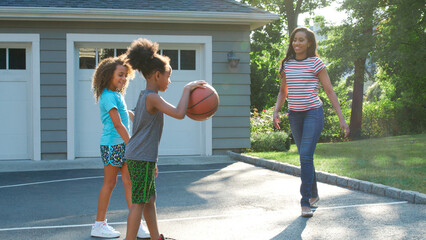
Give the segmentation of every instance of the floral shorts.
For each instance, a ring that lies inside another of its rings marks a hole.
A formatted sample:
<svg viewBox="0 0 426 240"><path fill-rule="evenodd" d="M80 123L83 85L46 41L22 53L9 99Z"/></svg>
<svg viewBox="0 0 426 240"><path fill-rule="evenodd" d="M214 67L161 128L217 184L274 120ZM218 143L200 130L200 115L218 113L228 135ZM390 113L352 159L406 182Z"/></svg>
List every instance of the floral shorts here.
<svg viewBox="0 0 426 240"><path fill-rule="evenodd" d="M102 162L103 160L104 165L106 165L110 164L117 167L122 167L122 165L126 162L124 158L125 150L125 145L123 142L122 144L114 145L101 145L100 147Z"/></svg>

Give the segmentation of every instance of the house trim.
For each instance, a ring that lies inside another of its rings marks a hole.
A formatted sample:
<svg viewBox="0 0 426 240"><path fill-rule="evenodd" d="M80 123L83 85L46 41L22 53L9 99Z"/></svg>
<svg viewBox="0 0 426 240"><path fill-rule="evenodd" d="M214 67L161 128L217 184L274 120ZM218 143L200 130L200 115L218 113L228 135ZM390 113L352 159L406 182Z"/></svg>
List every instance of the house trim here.
<svg viewBox="0 0 426 240"><path fill-rule="evenodd" d="M32 154L32 159L37 161L41 160L41 134L40 91L40 38L39 34L25 34L11 33L9 34L0 34L0 42L21 43L31 43L31 67L32 77L31 82L29 82L31 90L32 95L30 99L32 102L32 109L31 114L32 118L31 131L31 135L30 148L30 157Z"/></svg>
<svg viewBox="0 0 426 240"><path fill-rule="evenodd" d="M34 7L0 7L0 19L4 20L59 21L91 21L114 22L134 22L183 23L225 24L239 24L250 25L251 30L265 25L280 18L279 15L266 12L262 13L220 12L186 11L169 11L147 10L117 9L78 8L56 8Z"/></svg>
<svg viewBox="0 0 426 240"><path fill-rule="evenodd" d="M179 43L202 44L204 48L204 67L205 81L212 85L212 36L196 36L190 35L186 36L178 35L136 35L114 34L66 34L66 67L67 89L67 160L75 160L75 70L76 63L77 61L75 51L75 44L79 42L107 43L128 42L129 44L134 40L138 38L146 38L159 43ZM205 133L205 142L204 155L212 155L212 118L203 122L203 125Z"/></svg>

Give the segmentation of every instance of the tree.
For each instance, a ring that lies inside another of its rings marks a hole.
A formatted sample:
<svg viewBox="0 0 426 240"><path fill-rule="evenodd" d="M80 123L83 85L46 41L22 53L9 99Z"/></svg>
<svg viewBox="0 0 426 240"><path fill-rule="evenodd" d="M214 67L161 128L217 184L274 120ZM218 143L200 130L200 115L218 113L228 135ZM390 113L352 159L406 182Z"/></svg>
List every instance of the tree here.
<svg viewBox="0 0 426 240"><path fill-rule="evenodd" d="M378 77L381 83L394 85L394 91L387 91L387 97L395 103L398 123L399 132L406 134L423 132L426 127L426 90L426 69L424 65L426 57L426 39L425 2L417 0L395 0L384 2L382 18L377 27L377 45L374 57L381 70Z"/></svg>
<svg viewBox="0 0 426 240"><path fill-rule="evenodd" d="M366 72L365 65L367 59L374 49L375 45L375 37L373 34L373 29L378 23L378 0L345 0L342 4L341 8L347 11L349 18L345 21L343 25L335 27L331 27L323 29L329 33L329 38L324 43L324 52L328 61L331 62L330 69L331 75L339 80L343 75L353 72L353 87L352 106L350 124L350 138L355 139L361 137L362 117L362 110L364 94L364 84Z"/></svg>
<svg viewBox="0 0 426 240"><path fill-rule="evenodd" d="M426 129L426 97L424 93L426 88L426 68L424 68L424 59L426 59L426 50L425 14L424 1L414 0L395 0L391 1L377 0L344 0L340 9L347 11L349 18L343 25L334 27L324 27L322 33L328 35L328 39L323 42L320 54L325 57L328 64L327 68L332 81L338 80L345 76L347 83L353 85L351 120L350 125L352 139L361 136L361 126L365 127L363 134L378 136L377 134L398 134L421 133ZM363 100L363 84L366 77L372 77L376 82L376 96L365 104ZM373 74L365 69L367 59L378 67ZM362 124L362 119L367 120L367 124L374 124L374 129L370 126ZM364 106L368 107L367 112L368 116L364 119Z"/></svg>

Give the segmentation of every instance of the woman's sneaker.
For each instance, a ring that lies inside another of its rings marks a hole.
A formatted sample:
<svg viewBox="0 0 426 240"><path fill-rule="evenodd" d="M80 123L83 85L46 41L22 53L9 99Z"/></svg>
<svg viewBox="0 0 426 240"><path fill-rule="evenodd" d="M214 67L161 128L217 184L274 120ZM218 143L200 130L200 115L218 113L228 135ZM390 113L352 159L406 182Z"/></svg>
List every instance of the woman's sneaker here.
<svg viewBox="0 0 426 240"><path fill-rule="evenodd" d="M137 234L137 238L150 238L150 234L148 230L142 223L142 221L139 227L138 233Z"/></svg>
<svg viewBox="0 0 426 240"><path fill-rule="evenodd" d="M112 227L107 224L107 220L106 220L100 224L95 224L92 226L91 235L91 236L95 237L106 238L115 238L120 237L120 233L117 231Z"/></svg>

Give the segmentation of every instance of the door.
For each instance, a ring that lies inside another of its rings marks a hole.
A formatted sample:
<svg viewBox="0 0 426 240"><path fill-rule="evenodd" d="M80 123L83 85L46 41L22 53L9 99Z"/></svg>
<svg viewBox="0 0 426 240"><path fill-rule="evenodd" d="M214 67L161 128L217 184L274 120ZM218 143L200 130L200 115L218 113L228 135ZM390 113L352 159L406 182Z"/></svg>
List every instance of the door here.
<svg viewBox="0 0 426 240"><path fill-rule="evenodd" d="M0 144L1 148L0 155L0 160L25 159L30 159L32 154L30 145L32 110L30 80L31 82L31 48L30 44L20 43L0 43L0 108L2 112L0 119Z"/></svg>

